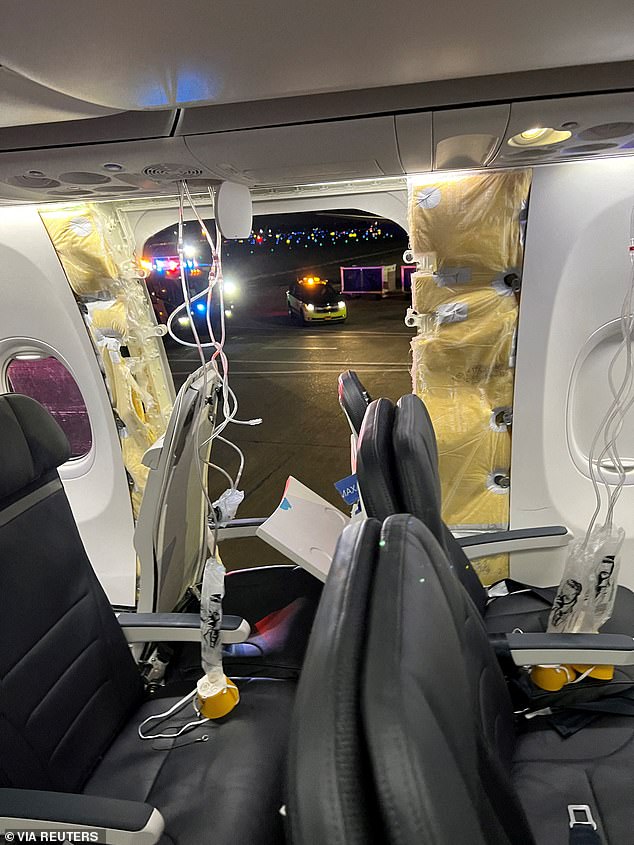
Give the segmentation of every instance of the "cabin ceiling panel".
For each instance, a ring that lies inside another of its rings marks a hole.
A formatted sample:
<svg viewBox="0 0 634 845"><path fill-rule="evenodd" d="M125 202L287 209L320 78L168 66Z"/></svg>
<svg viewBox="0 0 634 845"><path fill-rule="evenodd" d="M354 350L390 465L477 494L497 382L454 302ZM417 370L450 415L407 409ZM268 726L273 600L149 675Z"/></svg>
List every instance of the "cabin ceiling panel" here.
<svg viewBox="0 0 634 845"><path fill-rule="evenodd" d="M337 0L295 4L274 0L265 4L238 0L232 3L188 0L167 5L145 0L112 0L104 5L75 0L52 4L49 0L3 0L0 39L0 64L26 79L64 95L110 109L167 109L174 106L241 102L322 92L339 91L633 59L634 4L629 0L612 0L580 6L576 0L534 0L530 4L491 0L484 4L450 0L440 3L405 0L387 5L378 3L342 3Z"/></svg>

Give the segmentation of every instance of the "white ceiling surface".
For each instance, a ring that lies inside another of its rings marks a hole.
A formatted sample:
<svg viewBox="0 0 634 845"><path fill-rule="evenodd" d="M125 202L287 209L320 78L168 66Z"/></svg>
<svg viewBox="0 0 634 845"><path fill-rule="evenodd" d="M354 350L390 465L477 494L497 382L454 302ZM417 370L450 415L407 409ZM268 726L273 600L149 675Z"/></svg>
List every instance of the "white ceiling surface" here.
<svg viewBox="0 0 634 845"><path fill-rule="evenodd" d="M405 0L388 4L333 0L308 3L187 0L170 4L147 0L111 0L103 5L74 0L54 4L47 0L3 0L0 36L0 65L52 90L81 101L116 110L153 108L235 102L550 68L634 59L634 4L629 0L612 0L579 4L578 0L533 0L527 3L492 0L482 3L446 0L442 3Z"/></svg>
<svg viewBox="0 0 634 845"><path fill-rule="evenodd" d="M3 67L0 67L0 127L39 123L46 123L97 117L112 114L114 110L83 102L38 84Z"/></svg>

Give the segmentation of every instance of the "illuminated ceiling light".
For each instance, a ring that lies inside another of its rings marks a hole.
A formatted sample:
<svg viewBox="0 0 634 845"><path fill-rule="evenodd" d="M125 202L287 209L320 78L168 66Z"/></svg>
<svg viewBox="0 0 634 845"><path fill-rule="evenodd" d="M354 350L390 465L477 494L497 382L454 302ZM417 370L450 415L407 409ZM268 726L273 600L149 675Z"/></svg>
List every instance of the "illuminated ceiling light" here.
<svg viewBox="0 0 634 845"><path fill-rule="evenodd" d="M547 146L564 142L570 138L572 134L570 130L556 130L550 127L535 127L523 131L511 137L507 143L513 147L536 147Z"/></svg>
<svg viewBox="0 0 634 845"><path fill-rule="evenodd" d="M27 352L23 353L19 353L15 355L16 360L28 361L39 360L47 356L37 352Z"/></svg>

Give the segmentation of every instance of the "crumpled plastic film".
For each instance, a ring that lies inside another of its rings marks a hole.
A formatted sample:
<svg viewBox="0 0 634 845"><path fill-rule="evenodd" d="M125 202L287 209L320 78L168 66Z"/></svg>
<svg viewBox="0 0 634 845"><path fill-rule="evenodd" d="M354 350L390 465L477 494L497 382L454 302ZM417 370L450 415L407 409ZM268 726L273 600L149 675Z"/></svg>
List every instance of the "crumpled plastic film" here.
<svg viewBox="0 0 634 845"><path fill-rule="evenodd" d="M515 172L417 177L410 183L410 241L421 270L412 276L412 305L421 318L418 334L412 341L414 391L424 400L434 424L438 445L444 521L460 533L505 529L509 521L510 463L515 340L518 311L516 283L521 274L523 251L521 226L530 187L530 171ZM485 584L508 576L507 554L474 561L474 567Z"/></svg>
<svg viewBox="0 0 634 845"><path fill-rule="evenodd" d="M143 454L167 429L174 398L173 384L166 362L153 309L140 271L135 258L133 238L126 225L126 217L111 203L83 203L54 209L43 209L40 213L81 309L99 359L118 424L123 460L130 482L130 492L134 515L138 514L148 472L142 463ZM127 354L120 353L123 346Z"/></svg>

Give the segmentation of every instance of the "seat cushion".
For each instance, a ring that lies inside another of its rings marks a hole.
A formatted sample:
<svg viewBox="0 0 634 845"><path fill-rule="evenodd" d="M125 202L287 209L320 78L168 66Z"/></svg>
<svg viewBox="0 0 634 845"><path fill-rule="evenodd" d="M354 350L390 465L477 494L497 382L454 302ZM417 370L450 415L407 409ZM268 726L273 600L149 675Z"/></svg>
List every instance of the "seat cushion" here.
<svg viewBox="0 0 634 845"><path fill-rule="evenodd" d="M602 716L588 727L564 739L538 718L527 732L518 736L513 765L513 782L524 808L537 845L560 845L568 842L568 804L589 804L605 845L616 845L632 842L634 835L634 802L632 798L632 774L634 770L634 719L622 716Z"/></svg>
<svg viewBox="0 0 634 845"><path fill-rule="evenodd" d="M546 595L542 589L539 595L529 590L514 592L493 599L488 602L484 611L485 626L489 634L509 633L517 629L527 633L537 633L546 631L549 615L556 592L556 588L548 588L550 599L546 600Z"/></svg>
<svg viewBox="0 0 634 845"><path fill-rule="evenodd" d="M115 741L85 787L85 793L147 802L159 809L165 819L165 833L175 845L196 845L207 842L216 845L276 845L284 841L282 818L279 811L283 803L283 782L288 730L295 689L294 682L259 678L238 680L241 702L227 718L207 723L176 740L142 741L137 734L138 725L148 716L167 711L179 698L159 698L143 704ZM157 727L155 722L143 730L147 733L158 733L169 725L183 724L192 718L193 710L190 705ZM205 733L209 736L208 742L193 742Z"/></svg>
<svg viewBox="0 0 634 845"><path fill-rule="evenodd" d="M510 632L517 628L527 633L538 633L546 630L550 611L557 587L540 589L540 596L530 591L512 593L491 600L486 607L484 616L486 629L490 634ZM620 586L617 591L613 615L600 630L605 633L618 633L634 636L634 593L627 588ZM553 597L546 600L546 596Z"/></svg>

